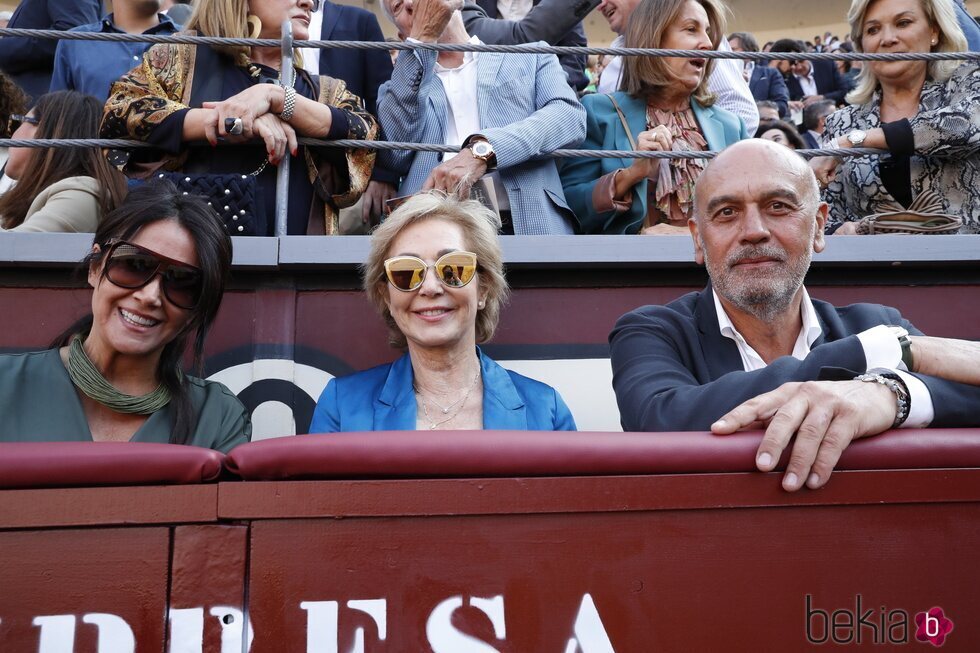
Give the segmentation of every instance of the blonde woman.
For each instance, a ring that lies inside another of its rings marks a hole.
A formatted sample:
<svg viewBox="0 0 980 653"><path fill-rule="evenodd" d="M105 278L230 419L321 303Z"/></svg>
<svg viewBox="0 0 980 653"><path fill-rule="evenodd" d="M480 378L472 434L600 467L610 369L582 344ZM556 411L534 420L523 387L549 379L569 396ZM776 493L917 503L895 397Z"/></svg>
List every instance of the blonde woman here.
<svg viewBox="0 0 980 653"><path fill-rule="evenodd" d="M492 338L508 290L497 232L501 224L497 216L475 200L461 201L436 191L415 195L393 212L372 235L370 253L364 268L364 289L388 326L392 345L408 351L393 363L329 381L317 404L309 432L445 429L575 430L574 418L555 388L504 369L484 354L477 345Z"/></svg>
<svg viewBox="0 0 980 653"><path fill-rule="evenodd" d="M963 222L961 233L980 232L980 141L980 76L976 62L963 63L954 60L920 61L866 61L857 79L857 87L846 96L851 105L827 117L825 135L836 148L865 147L887 149L890 156L815 160L812 164L819 180L826 185L824 197L831 209L826 231L839 234L857 234L857 221L869 215L900 206L908 208L915 202L935 205L933 210L959 217ZM967 42L957 21L953 3L948 0L853 0L848 16L856 51L872 53L916 52L959 52L967 49Z"/></svg>
<svg viewBox="0 0 980 653"><path fill-rule="evenodd" d="M290 157L288 234L332 234L338 231L336 208L352 205L367 187L375 155L370 151L298 147L297 135L322 139L374 139L378 126L359 98L347 91L344 82L327 77L314 78L294 64L294 69L283 74L280 47L206 46L163 44L150 48L141 64L112 85L102 124L102 137L139 139L159 146L148 155L137 153L116 162L130 176L147 176L161 169L201 173L238 173L255 177L258 183L256 235L273 235L276 167L286 156ZM319 0L199 0L186 28L201 35L240 38L279 38L283 21L290 20L295 40L308 39L311 12L319 5ZM214 147L220 139L235 144L259 138L263 145L240 147ZM294 83L278 84L281 77Z"/></svg>

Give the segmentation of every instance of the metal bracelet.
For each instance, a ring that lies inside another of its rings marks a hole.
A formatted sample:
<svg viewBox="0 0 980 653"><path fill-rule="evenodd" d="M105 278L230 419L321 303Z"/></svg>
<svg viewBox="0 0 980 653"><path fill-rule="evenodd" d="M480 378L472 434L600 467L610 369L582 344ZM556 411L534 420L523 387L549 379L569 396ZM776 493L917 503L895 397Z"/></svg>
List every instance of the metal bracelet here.
<svg viewBox="0 0 980 653"><path fill-rule="evenodd" d="M893 392L896 398L897 409L894 421L890 428L894 429L899 427L908 419L910 411L910 396L903 382L874 371L870 371L854 378L859 381L877 383L886 387Z"/></svg>
<svg viewBox="0 0 980 653"><path fill-rule="evenodd" d="M284 121L288 122L293 116L296 103L296 89L290 86L283 86L284 94L283 110L279 113L279 117Z"/></svg>

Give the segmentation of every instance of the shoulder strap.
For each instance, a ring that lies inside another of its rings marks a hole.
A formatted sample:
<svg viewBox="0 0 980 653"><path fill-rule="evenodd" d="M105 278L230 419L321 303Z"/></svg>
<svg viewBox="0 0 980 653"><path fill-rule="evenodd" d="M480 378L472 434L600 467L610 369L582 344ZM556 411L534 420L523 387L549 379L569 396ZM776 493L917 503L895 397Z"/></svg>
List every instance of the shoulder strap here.
<svg viewBox="0 0 980 653"><path fill-rule="evenodd" d="M637 146L624 114L613 94L607 94L607 96L611 102L621 121L630 144L632 150L636 150Z"/></svg>

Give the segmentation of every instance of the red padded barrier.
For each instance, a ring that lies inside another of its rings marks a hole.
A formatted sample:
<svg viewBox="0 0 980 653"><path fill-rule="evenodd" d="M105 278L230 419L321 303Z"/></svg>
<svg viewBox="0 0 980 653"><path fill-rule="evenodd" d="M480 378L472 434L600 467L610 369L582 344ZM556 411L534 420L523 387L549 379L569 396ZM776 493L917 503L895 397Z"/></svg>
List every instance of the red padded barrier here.
<svg viewBox="0 0 980 653"><path fill-rule="evenodd" d="M755 471L754 458L762 433L749 432L721 437L702 432L659 433L538 432L512 431L400 431L309 435L261 441L240 446L228 454L225 467L246 480L357 478L392 478L654 474L742 472ZM980 429L927 429L894 431L855 442L845 451L836 469L919 469L980 467ZM784 468L788 452L779 465Z"/></svg>
<svg viewBox="0 0 980 653"><path fill-rule="evenodd" d="M219 452L199 447L163 444L114 442L47 442L43 443L0 443L0 489L91 486L181 484L191 484L214 481L221 473L224 455Z"/></svg>

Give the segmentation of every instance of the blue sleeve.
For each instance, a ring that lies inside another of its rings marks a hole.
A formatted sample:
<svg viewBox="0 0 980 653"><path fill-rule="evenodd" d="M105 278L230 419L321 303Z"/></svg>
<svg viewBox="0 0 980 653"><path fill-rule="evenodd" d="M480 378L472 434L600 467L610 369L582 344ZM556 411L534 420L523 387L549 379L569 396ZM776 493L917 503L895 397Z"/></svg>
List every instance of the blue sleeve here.
<svg viewBox="0 0 980 653"><path fill-rule="evenodd" d="M74 90L75 86L70 65L72 58L70 53L72 41L58 41L55 52L54 65L52 77L49 92L53 92L61 90Z"/></svg>
<svg viewBox="0 0 980 653"><path fill-rule="evenodd" d="M969 51L974 52L980 51L980 26L977 22L967 11L961 2L958 1L954 3L956 9L958 22L967 40Z"/></svg>
<svg viewBox="0 0 980 653"><path fill-rule="evenodd" d="M778 105L780 116L785 118L788 114L789 91L787 87L786 83L781 74L775 74L770 76L769 95L768 99Z"/></svg>
<svg viewBox="0 0 980 653"><path fill-rule="evenodd" d="M339 402L336 379L331 379L323 391L316 405L311 423L308 432L312 434L319 433L330 433L340 431Z"/></svg>
<svg viewBox="0 0 980 653"><path fill-rule="evenodd" d="M7 36L0 39L0 68L10 74L17 74L31 70L43 70L53 61L58 40ZM24 22L30 23L25 25L18 21L9 27L41 28L66 31L77 26L99 22L100 0L59 0L46 3L48 14L48 25L37 24L28 17ZM24 7L25 14L31 9Z"/></svg>

